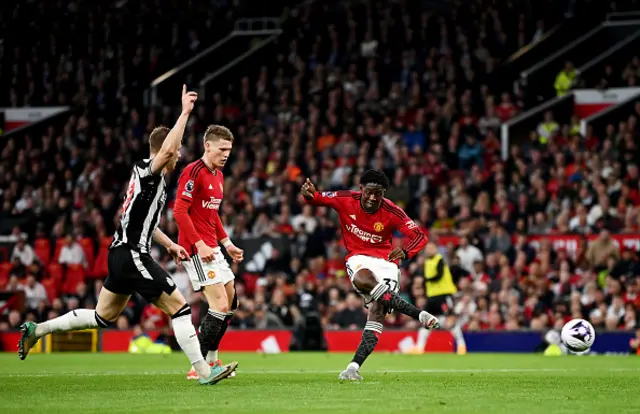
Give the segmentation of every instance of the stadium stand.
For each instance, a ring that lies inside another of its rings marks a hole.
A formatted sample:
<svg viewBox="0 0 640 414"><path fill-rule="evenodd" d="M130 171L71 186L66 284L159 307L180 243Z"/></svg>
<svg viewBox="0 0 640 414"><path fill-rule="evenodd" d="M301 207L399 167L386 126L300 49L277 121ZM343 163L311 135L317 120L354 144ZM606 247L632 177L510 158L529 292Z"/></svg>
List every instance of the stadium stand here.
<svg viewBox="0 0 640 414"><path fill-rule="evenodd" d="M599 328L635 329L640 298L640 210L636 118L636 105L611 107L623 122L594 121L595 135L583 137L576 132L579 122L552 108L547 123L558 122L545 136L540 113L522 128L523 144L504 147L501 128L528 107L523 90L510 89L518 75L500 67L516 52L540 44L565 15L567 3L590 6L593 2L524 1L424 2L370 0L361 2L307 2L286 15L281 33L266 57L247 57L239 67L210 82L187 131L181 166L200 157L199 136L210 122L231 127L238 141L226 177L222 219L228 233L248 253L242 266L235 265L241 308L231 323L237 328L291 327L297 309L319 309L328 328L364 324L343 265L344 248L334 215L323 209L302 208L297 193L305 176L325 190L357 188L357 177L366 167L385 170L393 184L387 196L404 208L441 247L461 288L453 310L469 329L514 329L555 327L570 317L583 316ZM25 3L4 26L18 30L33 26L40 42L32 49L15 36L3 46L15 63L1 76L12 81L3 99L8 107L71 105L71 114L0 137L0 194L3 200L0 227L7 251L0 266L0 289L25 292L28 308L0 316L0 329L16 328L22 320L42 320L79 304L91 308L106 272L106 254L132 161L146 156L146 137L155 124L173 125L175 107L145 107L143 94L153 78L203 50L230 30L233 18L247 16L245 9L228 7L226 2L190 1L191 8L170 0L113 2L110 8L91 1ZM402 294L415 303L424 303L423 256L402 266ZM154 311L134 298L118 327L147 324ZM158 249L153 252L173 274L191 302L198 303L183 273ZM638 77L636 57L624 68L614 63L612 79ZM171 238L178 236L170 202L160 225ZM56 29L55 21L89 36L50 36ZM387 322L392 326L407 326L411 322L399 316ZM170 194L174 197L176 177L171 177ZM196 16L197 26L181 25Z"/></svg>

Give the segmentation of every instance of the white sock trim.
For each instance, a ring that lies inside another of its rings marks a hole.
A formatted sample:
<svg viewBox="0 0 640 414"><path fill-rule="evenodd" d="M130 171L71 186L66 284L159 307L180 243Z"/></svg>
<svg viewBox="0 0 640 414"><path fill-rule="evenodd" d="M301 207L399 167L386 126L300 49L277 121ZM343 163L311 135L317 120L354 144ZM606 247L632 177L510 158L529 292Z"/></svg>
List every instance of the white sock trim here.
<svg viewBox="0 0 640 414"><path fill-rule="evenodd" d="M369 330L382 334L383 329L383 325L382 323L370 321L365 324L364 330Z"/></svg>
<svg viewBox="0 0 640 414"><path fill-rule="evenodd" d="M224 320L227 315L226 313L220 312L215 310L209 309L208 312L211 316L213 316L218 319L223 320Z"/></svg>
<svg viewBox="0 0 640 414"><path fill-rule="evenodd" d="M372 296L374 300L379 300L382 296L389 288L386 284L382 283L378 283L371 291L370 295Z"/></svg>

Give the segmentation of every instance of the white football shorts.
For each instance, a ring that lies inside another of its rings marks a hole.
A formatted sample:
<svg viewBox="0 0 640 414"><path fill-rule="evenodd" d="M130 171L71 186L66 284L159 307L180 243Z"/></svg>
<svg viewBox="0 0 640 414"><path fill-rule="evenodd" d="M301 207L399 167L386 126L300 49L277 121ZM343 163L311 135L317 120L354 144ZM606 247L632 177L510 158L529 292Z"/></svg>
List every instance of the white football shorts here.
<svg viewBox="0 0 640 414"><path fill-rule="evenodd" d="M229 265L222 252L220 246L214 249L214 259L207 263L203 262L197 254L191 256L191 260L181 262L189 277L194 291L199 291L205 286L217 284L221 284L225 285L230 282L234 281L235 277Z"/></svg>
<svg viewBox="0 0 640 414"><path fill-rule="evenodd" d="M399 291L399 270L398 265L380 258L362 255L354 255L349 258L346 263L347 272L352 283L352 285L354 276L360 269L367 269L371 271L379 283L385 283L390 289L392 291L396 293ZM372 300L372 296L359 292L364 299L366 307ZM354 285L354 289L358 290Z"/></svg>

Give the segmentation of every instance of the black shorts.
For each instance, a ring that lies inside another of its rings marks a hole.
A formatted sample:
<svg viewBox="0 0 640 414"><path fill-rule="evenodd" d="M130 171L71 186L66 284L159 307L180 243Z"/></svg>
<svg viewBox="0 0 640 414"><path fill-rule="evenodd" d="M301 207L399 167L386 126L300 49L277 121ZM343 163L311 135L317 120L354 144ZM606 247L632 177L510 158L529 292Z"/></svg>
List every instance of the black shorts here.
<svg viewBox="0 0 640 414"><path fill-rule="evenodd" d="M115 294L121 294L130 295L134 293L140 294L147 302L152 303L161 296L162 293L172 294L176 287L174 282L168 273L157 263L152 258L149 254L139 253L126 246L119 246L109 251L108 258L108 277L104 283L104 287Z"/></svg>
<svg viewBox="0 0 640 414"><path fill-rule="evenodd" d="M452 295L437 295L439 296L427 297L427 312L435 316L449 315L453 313L453 299Z"/></svg>

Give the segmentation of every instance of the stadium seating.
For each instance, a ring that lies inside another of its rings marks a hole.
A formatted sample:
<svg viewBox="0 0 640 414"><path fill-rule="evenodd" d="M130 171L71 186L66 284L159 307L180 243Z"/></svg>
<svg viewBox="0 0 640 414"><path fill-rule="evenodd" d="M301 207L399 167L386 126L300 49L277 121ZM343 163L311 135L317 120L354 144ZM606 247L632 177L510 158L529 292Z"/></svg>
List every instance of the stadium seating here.
<svg viewBox="0 0 640 414"><path fill-rule="evenodd" d="M66 294L72 295L76 293L78 285L85 282L85 268L81 265L68 265L65 273L64 282L62 288L62 292Z"/></svg>
<svg viewBox="0 0 640 414"><path fill-rule="evenodd" d="M236 138L232 158L225 171L226 189L221 216L230 237L245 249L245 262L237 270L245 321L235 318L235 326L250 325L253 309L268 306L276 288L286 293L288 306L305 307L310 294L322 311L325 324L339 310L350 287L343 268L344 247L334 214L323 208L303 213L297 190L307 176L322 190L357 189L358 175L367 168L384 169L392 183L387 196L400 205L442 248L461 287L454 310L468 327L514 329L553 325L570 315L570 306L558 315L556 310L581 295L584 302L576 312L587 319L611 303L610 286L619 283L622 291L640 286L637 256L595 264L588 246L605 227L613 230L613 243L637 250L640 245L640 215L637 180L625 152L638 159L637 148L616 135L637 136L635 102L591 122L596 136L587 143L569 122L571 113L555 106L551 113L561 125L543 144L535 131L543 113L532 115L519 132L525 139L502 160L500 134L506 122L529 109L521 90L511 89L519 75L502 66L497 81L495 69L513 53L535 47L527 43L565 18L564 2L546 1L498 2L483 0L468 2L418 2L370 0L359 2L307 2L290 15L269 57L249 58L226 74L232 79L219 88L208 87L187 127L179 169L201 155L200 135L209 123L229 125ZM108 248L132 162L147 156L146 139L154 125L175 123L176 107L145 107L140 96L153 77L213 43L231 24L209 36L206 25L195 27L197 42L179 29L177 39L157 29L171 14L152 24L140 1L133 10L115 8L105 22L119 38L106 39L99 24L91 54L80 40L67 36L54 39L55 49L30 56L25 38L8 39L4 49L22 48L5 102L7 106L71 104L72 114L0 139L0 183L2 215L28 234L42 267L37 273L50 298L76 296L79 283L86 283L89 289L107 276ZM416 302L423 293L422 257L402 263L402 295ZM63 266L57 262L67 233L78 237L89 266ZM467 235L483 255L477 269L461 267L458 244ZM175 241L177 234L171 213L177 176L169 177L167 211L162 221L163 230ZM48 5L35 10L22 5L15 24L29 27L28 21L49 12ZM202 12L211 15L208 1L194 0L194 9L177 12L176 23ZM100 2L78 1L93 18L106 12ZM38 28L39 50L48 47L50 26ZM0 288L8 279L14 264L0 264ZM139 44L128 44L138 26L126 24L136 19L142 22ZM188 72L176 79L194 89L200 79L190 79ZM70 13L64 19L84 27L80 13ZM499 324L489 325L489 309L498 309ZM635 82L640 69L632 63L627 81ZM161 263L170 261L163 249L156 249ZM589 296L593 283L602 295ZM618 320L620 328L633 329L624 320ZM246 15L247 11L233 9L232 16ZM550 56L561 42L550 42ZM394 327L407 322L398 317ZM622 67L616 54L615 70Z"/></svg>
<svg viewBox="0 0 640 414"><path fill-rule="evenodd" d="M6 262L4 263L0 263L0 289L3 289L6 285L9 279L11 270L13 266L11 263Z"/></svg>
<svg viewBox="0 0 640 414"><path fill-rule="evenodd" d="M42 265L46 266L50 263L51 259L51 245L48 239L44 238L37 238L34 242L34 250L36 255L42 264Z"/></svg>

